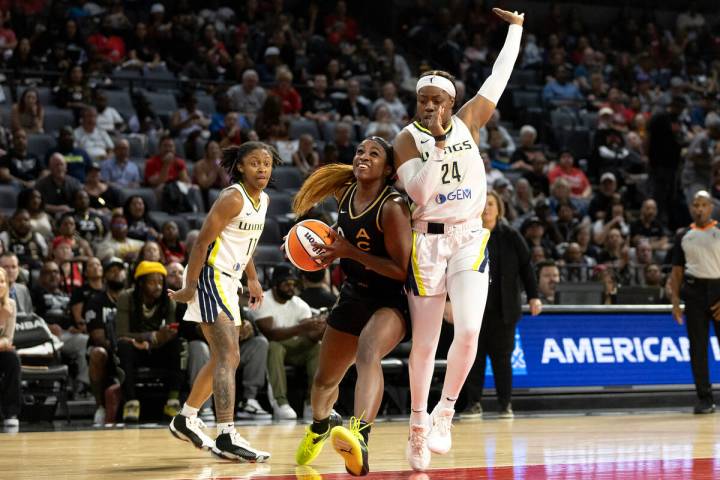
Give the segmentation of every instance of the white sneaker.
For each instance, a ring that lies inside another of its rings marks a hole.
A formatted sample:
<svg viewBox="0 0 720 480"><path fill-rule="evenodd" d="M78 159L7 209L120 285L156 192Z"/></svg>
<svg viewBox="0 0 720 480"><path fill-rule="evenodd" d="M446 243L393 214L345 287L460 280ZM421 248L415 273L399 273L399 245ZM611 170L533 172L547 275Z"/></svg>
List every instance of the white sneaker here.
<svg viewBox="0 0 720 480"><path fill-rule="evenodd" d="M256 399L248 399L241 404L239 409L235 417L239 419L262 420L268 420L272 418L272 416L269 412L265 411Z"/></svg>
<svg viewBox="0 0 720 480"><path fill-rule="evenodd" d="M19 421L17 417L11 417L4 419L3 425L7 428L15 428L19 427Z"/></svg>
<svg viewBox="0 0 720 480"><path fill-rule="evenodd" d="M104 406L98 406L94 415L94 419L93 424L95 426L102 426L105 424L106 414L106 410Z"/></svg>
<svg viewBox="0 0 720 480"><path fill-rule="evenodd" d="M270 453L256 449L250 446L249 442L245 439L237 432L235 431L228 433L223 433L217 436L214 445L211 450L213 454L222 458L239 461L245 463L262 463L267 461L270 457Z"/></svg>
<svg viewBox="0 0 720 480"><path fill-rule="evenodd" d="M427 436L429 432L429 427L422 425L416 424L410 426L409 436L406 451L406 457L412 469L418 471L423 471L430 465L431 457L431 453L427 445Z"/></svg>
<svg viewBox="0 0 720 480"><path fill-rule="evenodd" d="M202 420L196 416L188 417L178 413L171 421L169 427L170 432L178 439L192 443L196 448L208 450L214 448L215 442L202 430L207 427Z"/></svg>
<svg viewBox="0 0 720 480"><path fill-rule="evenodd" d="M293 420L297 419L297 415L290 405L286 403L286 404L276 406L273 413L274 418L281 420Z"/></svg>
<svg viewBox="0 0 720 480"><path fill-rule="evenodd" d="M429 450L438 454L446 454L452 448L451 428L454 409L445 408L441 408L438 404L434 409L430 416L432 426L427 441Z"/></svg>

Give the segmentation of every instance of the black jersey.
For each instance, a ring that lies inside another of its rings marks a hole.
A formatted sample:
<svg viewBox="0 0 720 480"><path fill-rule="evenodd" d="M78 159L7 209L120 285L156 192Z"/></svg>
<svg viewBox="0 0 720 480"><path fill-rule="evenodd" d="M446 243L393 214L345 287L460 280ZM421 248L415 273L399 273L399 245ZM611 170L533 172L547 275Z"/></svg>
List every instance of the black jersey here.
<svg viewBox="0 0 720 480"><path fill-rule="evenodd" d="M375 256L389 258L389 254L385 247L385 239L381 224L381 212L385 202L400 195L393 187L387 186L363 212L355 212L352 203L358 183L353 183L346 191L339 203L338 226L338 232L352 244L361 250ZM356 287L379 296L392 296L401 294L404 282L391 279L369 269L360 263L350 259L343 258L340 262L341 268L347 277L347 281Z"/></svg>

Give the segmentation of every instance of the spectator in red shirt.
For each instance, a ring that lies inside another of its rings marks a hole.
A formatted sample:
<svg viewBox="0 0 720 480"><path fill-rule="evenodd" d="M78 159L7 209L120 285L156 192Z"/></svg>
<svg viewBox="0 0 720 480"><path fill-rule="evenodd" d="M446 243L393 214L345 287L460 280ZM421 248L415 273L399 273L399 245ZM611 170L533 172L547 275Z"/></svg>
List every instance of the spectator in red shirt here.
<svg viewBox="0 0 720 480"><path fill-rule="evenodd" d="M148 186L153 187L158 187L169 181L176 181L182 172L187 172L185 160L176 155L175 144L172 138L168 135L163 137L160 142L158 154L148 159L145 168L145 181Z"/></svg>
<svg viewBox="0 0 720 480"><path fill-rule="evenodd" d="M358 24L354 18L347 16L347 5L345 1L341 0L337 2L335 12L325 17L324 22L325 30L328 41L332 44L336 45L343 41L355 42L358 34Z"/></svg>
<svg viewBox="0 0 720 480"><path fill-rule="evenodd" d="M300 113L302 106L302 102L301 97L297 91L292 85L293 75L289 69L285 68L281 68L277 70L276 79L276 86L271 90L271 94L277 96L282 102L282 108L283 114L291 114L295 115Z"/></svg>
<svg viewBox="0 0 720 480"><path fill-rule="evenodd" d="M9 21L11 16L9 11L0 11L0 51L5 52L14 50L18 43L18 41L15 32L10 28L5 28L4 23Z"/></svg>
<svg viewBox="0 0 720 480"><path fill-rule="evenodd" d="M95 46L100 56L113 64L117 64L124 60L126 53L125 43L122 37L112 34L112 17L106 16L99 31L88 38L88 44Z"/></svg>
<svg viewBox="0 0 720 480"><path fill-rule="evenodd" d="M583 171L574 166L574 159L573 154L566 150L561 152L558 163L552 168L548 174L549 183L552 184L559 178L564 178L570 186L571 190L571 195L576 198L589 198L592 193L592 189L589 180Z"/></svg>

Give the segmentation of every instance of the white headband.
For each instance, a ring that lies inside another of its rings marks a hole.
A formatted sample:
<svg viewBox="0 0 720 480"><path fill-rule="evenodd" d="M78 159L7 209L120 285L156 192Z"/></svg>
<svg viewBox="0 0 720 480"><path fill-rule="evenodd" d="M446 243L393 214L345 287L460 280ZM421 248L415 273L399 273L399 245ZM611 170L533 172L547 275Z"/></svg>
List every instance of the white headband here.
<svg viewBox="0 0 720 480"><path fill-rule="evenodd" d="M416 86L416 93L419 93L421 88L428 86L433 86L441 89L448 93L451 97L455 98L456 94L456 90L453 82L446 78L438 75L427 75L419 79Z"/></svg>

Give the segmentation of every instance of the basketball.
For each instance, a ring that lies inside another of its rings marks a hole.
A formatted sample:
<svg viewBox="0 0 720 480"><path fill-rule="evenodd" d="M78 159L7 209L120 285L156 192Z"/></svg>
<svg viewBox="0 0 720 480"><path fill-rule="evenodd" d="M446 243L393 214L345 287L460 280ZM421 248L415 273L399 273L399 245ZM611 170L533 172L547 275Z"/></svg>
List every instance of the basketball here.
<svg viewBox="0 0 720 480"><path fill-rule="evenodd" d="M308 219L300 222L292 227L285 240L284 248L287 256L291 263L299 269L305 271L317 271L324 267L313 257L322 253L322 249L317 245L330 245L333 241L330 235L332 228L321 221L312 219Z"/></svg>

